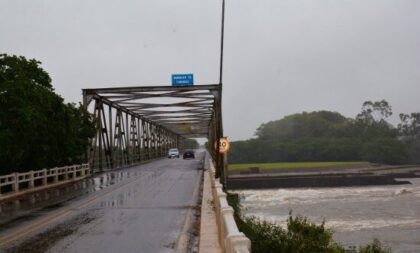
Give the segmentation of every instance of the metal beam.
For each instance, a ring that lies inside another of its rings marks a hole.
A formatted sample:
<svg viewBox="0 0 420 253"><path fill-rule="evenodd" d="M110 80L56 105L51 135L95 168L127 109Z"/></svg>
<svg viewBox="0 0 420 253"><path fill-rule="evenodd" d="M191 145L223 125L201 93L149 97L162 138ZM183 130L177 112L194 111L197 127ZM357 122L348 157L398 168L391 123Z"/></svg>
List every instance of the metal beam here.
<svg viewBox="0 0 420 253"><path fill-rule="evenodd" d="M220 110L220 85L197 85L190 87L155 86L84 89L83 94L84 105L88 107L92 100L96 103L94 115L96 119L98 132L91 146L91 157L94 161L92 166L98 170L112 169L133 164L165 155L169 148L177 147L182 148L185 138L208 137L216 131L208 126L219 126L214 122L219 120L216 110ZM105 115L105 106L108 111ZM166 98L177 98L170 100Z"/></svg>
<svg viewBox="0 0 420 253"><path fill-rule="evenodd" d="M129 87L107 88L84 89L82 90L87 93L85 94L88 95L92 95L100 93L119 93L142 92L146 92L169 91L185 91L208 90L218 90L220 85L216 84L208 84L206 85L199 85L183 87L169 86L145 86Z"/></svg>

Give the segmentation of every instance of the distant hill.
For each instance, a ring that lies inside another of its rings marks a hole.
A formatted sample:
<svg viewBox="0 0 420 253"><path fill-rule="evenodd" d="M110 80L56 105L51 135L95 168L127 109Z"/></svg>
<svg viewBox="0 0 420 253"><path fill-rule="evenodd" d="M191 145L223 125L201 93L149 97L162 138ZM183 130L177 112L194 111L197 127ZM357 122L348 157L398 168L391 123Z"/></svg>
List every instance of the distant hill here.
<svg viewBox="0 0 420 253"><path fill-rule="evenodd" d="M420 142L418 136L408 136L403 134L401 130L404 122L396 128L387 122L386 118L392 114L391 108L385 100L378 102L364 102L361 113L354 118L347 118L337 112L325 111L304 112L290 115L278 120L267 122L258 127L255 134L257 138L241 141L232 142L232 147L229 153L229 163L289 162L320 161L364 161L388 164L420 163L416 150L420 150Z"/></svg>

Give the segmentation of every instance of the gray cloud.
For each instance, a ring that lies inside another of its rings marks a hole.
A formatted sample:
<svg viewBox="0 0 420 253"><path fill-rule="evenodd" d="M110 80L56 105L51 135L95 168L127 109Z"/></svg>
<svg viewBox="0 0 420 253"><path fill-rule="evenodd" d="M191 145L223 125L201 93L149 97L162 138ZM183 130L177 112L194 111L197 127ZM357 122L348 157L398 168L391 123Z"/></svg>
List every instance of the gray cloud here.
<svg viewBox="0 0 420 253"><path fill-rule="evenodd" d="M312 0L262 0L226 0L226 26L224 84L224 115L225 133L233 139L250 138L258 124L296 112L326 109L338 111L349 117L357 114L364 100L386 99L393 105L395 116L391 121L396 124L398 112L420 111L418 99L420 86L420 2L415 0ZM68 101L74 102L81 101L81 88L121 86L154 85L170 85L170 74L175 73L195 73L196 84L217 83L219 66L220 13L221 1L162 0L148 1L106 1L0 0L0 50L5 53L22 55L42 61L44 67L51 75L57 91Z"/></svg>

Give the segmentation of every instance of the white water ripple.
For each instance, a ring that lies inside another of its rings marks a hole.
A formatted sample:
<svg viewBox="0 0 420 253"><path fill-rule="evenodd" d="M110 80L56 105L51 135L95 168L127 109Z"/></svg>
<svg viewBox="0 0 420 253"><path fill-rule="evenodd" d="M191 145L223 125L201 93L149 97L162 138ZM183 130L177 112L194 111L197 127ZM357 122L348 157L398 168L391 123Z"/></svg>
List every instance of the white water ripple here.
<svg viewBox="0 0 420 253"><path fill-rule="evenodd" d="M241 197L242 203L249 205L253 204L270 206L281 205L289 203L296 204L305 204L325 202L335 201L336 202L347 202L352 201L363 202L386 201L392 201L395 197L402 196L411 195L420 199L420 187L396 186L398 187L389 186L391 187L354 187L332 188L293 189L260 190L257 191L251 190L238 191Z"/></svg>
<svg viewBox="0 0 420 253"><path fill-rule="evenodd" d="M364 187L353 187L290 189L260 190L253 190L237 191L240 196L244 214L248 216L255 216L286 228L288 215L291 210L294 215L300 215L308 217L310 221L320 224L324 221L326 226L336 232L335 236L340 242L350 245L358 245L362 242L368 242L374 236L391 246L395 252L420 252L420 179L409 179L414 184L408 185L378 186Z"/></svg>

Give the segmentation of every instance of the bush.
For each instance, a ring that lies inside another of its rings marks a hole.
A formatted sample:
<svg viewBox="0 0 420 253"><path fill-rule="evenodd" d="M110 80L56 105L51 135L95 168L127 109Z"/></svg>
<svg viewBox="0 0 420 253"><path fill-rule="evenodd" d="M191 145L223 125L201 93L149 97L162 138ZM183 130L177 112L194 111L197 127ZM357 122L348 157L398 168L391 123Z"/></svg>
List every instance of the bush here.
<svg viewBox="0 0 420 253"><path fill-rule="evenodd" d="M325 223L318 225L309 221L306 217L298 216L294 218L290 212L287 222L287 229L284 229L277 225L260 219L255 217L243 217L241 214L241 208L239 198L237 194L227 194L228 203L233 207L235 220L240 231L244 233L251 241L251 245L252 253L343 253L357 253L356 246L346 250L343 246L336 242L332 238L333 230L325 228ZM390 249L382 245L376 238L373 243L359 248L359 253L391 253Z"/></svg>
<svg viewBox="0 0 420 253"><path fill-rule="evenodd" d="M419 157L420 151L420 138L407 137L409 138L404 138L403 141L405 144L407 148L407 152L409 157L409 162L412 164L420 164L420 155Z"/></svg>
<svg viewBox="0 0 420 253"><path fill-rule="evenodd" d="M385 138L377 139L365 143L362 147L363 160L371 162L379 163L392 164L402 164L408 162L408 156L406 148L404 144L400 141L395 139Z"/></svg>
<svg viewBox="0 0 420 253"><path fill-rule="evenodd" d="M379 240L375 239L374 239L373 243L369 245L359 247L359 253L390 253L392 252L390 248L382 244Z"/></svg>

